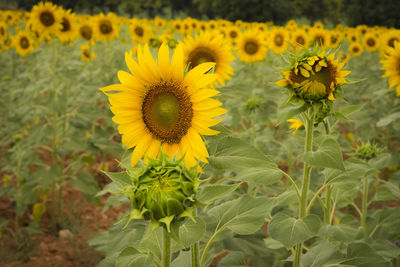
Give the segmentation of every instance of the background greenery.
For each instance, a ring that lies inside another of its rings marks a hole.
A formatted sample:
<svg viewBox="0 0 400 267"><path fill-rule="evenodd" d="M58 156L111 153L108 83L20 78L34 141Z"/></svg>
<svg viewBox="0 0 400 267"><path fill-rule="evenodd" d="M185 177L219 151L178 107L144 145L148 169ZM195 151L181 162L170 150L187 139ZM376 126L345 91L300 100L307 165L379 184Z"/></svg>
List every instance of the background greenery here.
<svg viewBox="0 0 400 267"><path fill-rule="evenodd" d="M207 18L212 19L219 19L253 21L272 21L276 24L285 24L288 20L302 18L312 23L319 20L329 24L343 23L349 26L356 26L364 23L369 26L380 25L391 27L400 27L400 6L398 0L282 0L278 1L272 0L192 0L188 1L180 0L107 0L56 0L52 2L79 13L93 13L112 11L122 15L145 17L153 17L157 15L167 18L190 16L201 19ZM15 8L28 10L40 1L36 0L22 0L16 1L0 0L0 8Z"/></svg>

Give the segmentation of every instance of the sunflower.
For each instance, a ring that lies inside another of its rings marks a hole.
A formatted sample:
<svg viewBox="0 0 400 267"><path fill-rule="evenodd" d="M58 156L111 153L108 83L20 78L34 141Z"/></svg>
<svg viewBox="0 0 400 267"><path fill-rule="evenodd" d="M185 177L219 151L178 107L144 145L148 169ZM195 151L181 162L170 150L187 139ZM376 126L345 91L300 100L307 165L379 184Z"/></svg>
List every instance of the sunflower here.
<svg viewBox="0 0 400 267"><path fill-rule="evenodd" d="M208 30L211 30L212 31L217 29L218 25L218 23L214 20L210 20L209 22L208 20L207 26Z"/></svg>
<svg viewBox="0 0 400 267"><path fill-rule="evenodd" d="M387 49L385 48L390 47L394 48L395 41L396 42L400 42L400 31L398 30L388 30L384 36L382 44L383 45L383 49Z"/></svg>
<svg viewBox="0 0 400 267"><path fill-rule="evenodd" d="M235 43L237 41L240 34L240 31L238 27L234 26L230 26L225 29L225 36L232 42L230 43Z"/></svg>
<svg viewBox="0 0 400 267"><path fill-rule="evenodd" d="M70 10L62 10L62 19L61 23L62 27L58 35L58 38L63 42L69 42L73 41L76 37L76 25L75 14L70 12L72 11Z"/></svg>
<svg viewBox="0 0 400 267"><path fill-rule="evenodd" d="M362 41L363 45L367 51L372 52L376 51L380 45L379 40L375 35L374 33L370 32L371 33L366 33L363 37Z"/></svg>
<svg viewBox="0 0 400 267"><path fill-rule="evenodd" d="M153 34L153 32L151 28L148 24L142 22L136 19L132 19L129 27L132 40L132 43L143 43L148 42L150 38Z"/></svg>
<svg viewBox="0 0 400 267"><path fill-rule="evenodd" d="M287 32L284 28L280 28L276 27L270 32L269 39L269 46L272 51L277 54L281 54L285 52L287 48L287 42L289 38L289 36Z"/></svg>
<svg viewBox="0 0 400 267"><path fill-rule="evenodd" d="M323 23L318 21L319 22L315 22L313 26L313 28L318 29L323 29L324 27Z"/></svg>
<svg viewBox="0 0 400 267"><path fill-rule="evenodd" d="M216 81L220 84L224 86L226 80L230 80L233 73L233 68L229 65L234 59L231 49L230 45L224 40L222 35L219 34L214 36L209 32L203 32L193 37L189 36L184 39L184 59L185 65L192 69L203 63L208 62L214 62L215 66L214 73L217 77Z"/></svg>
<svg viewBox="0 0 400 267"><path fill-rule="evenodd" d="M172 21L172 28L177 32L182 33L183 31L182 21L180 19L176 19L178 20Z"/></svg>
<svg viewBox="0 0 400 267"><path fill-rule="evenodd" d="M132 166L136 165L141 158L157 158L161 149L172 158L176 155L180 158L184 157L185 166L191 167L197 164L197 159L206 163L209 155L200 135L214 135L219 133L209 128L219 123L222 119L213 119L227 112L220 107L222 103L210 97L220 93L215 89L205 89L215 82L216 74L205 74L216 65L210 62L199 65L185 73L183 45L181 43L176 49L170 63L169 48L164 42L158 52L158 64L153 58L147 45L138 47L136 62L126 53L125 58L129 69L133 75L123 71L119 71L118 76L121 84L111 85L100 89L108 96L111 106L111 110L114 114L113 121L119 124L118 129L122 136L122 142L128 148L135 147L132 154L131 161Z"/></svg>
<svg viewBox="0 0 400 267"><path fill-rule="evenodd" d="M81 57L85 62L89 62L91 59L95 59L96 57L95 53L92 50L91 52L91 47L89 43L80 46L81 52Z"/></svg>
<svg viewBox="0 0 400 267"><path fill-rule="evenodd" d="M329 47L332 48L337 48L340 43L341 43L343 39L343 35L340 31L334 30L330 32L329 33Z"/></svg>
<svg viewBox="0 0 400 267"><path fill-rule="evenodd" d="M27 32L21 31L17 33L17 34L13 39L14 45L16 49L16 51L19 55L24 56L31 52L35 49L35 46L33 40L28 34Z"/></svg>
<svg viewBox="0 0 400 267"><path fill-rule="evenodd" d="M198 29L201 31L207 31L207 22L203 21L201 21L200 20Z"/></svg>
<svg viewBox="0 0 400 267"><path fill-rule="evenodd" d="M297 131L299 129L303 126L303 124L300 120L293 118L287 120L285 121L291 123L291 125L289 127L290 129L294 129L293 134L294 135Z"/></svg>
<svg viewBox="0 0 400 267"><path fill-rule="evenodd" d="M329 45L329 35L327 31L322 29L317 28L313 28L310 34L310 36L314 46L317 46L323 48L323 49L328 47Z"/></svg>
<svg viewBox="0 0 400 267"><path fill-rule="evenodd" d="M334 59L335 55L334 52L326 57L324 52L317 54L317 50L313 51L305 50L303 54L292 60L293 64L289 67L289 71L283 73L285 79L276 82L277 85L287 87L291 92L293 97L312 104L312 103L322 101L334 100L340 86L346 83L345 77L351 72L342 70L344 63L339 63L338 59Z"/></svg>
<svg viewBox="0 0 400 267"><path fill-rule="evenodd" d="M252 30L244 32L240 35L237 41L237 45L236 47L238 55L241 61L251 63L264 60L267 54L267 47L262 35L257 31Z"/></svg>
<svg viewBox="0 0 400 267"><path fill-rule="evenodd" d="M51 35L57 35L62 27L62 18L57 6L49 2L41 2L33 7L30 16L30 20L32 20L32 24L33 30L37 31L42 35L48 37Z"/></svg>
<svg viewBox="0 0 400 267"><path fill-rule="evenodd" d="M307 48L308 46L309 40L308 36L304 30L298 29L291 35L291 42L293 46L297 49Z"/></svg>
<svg viewBox="0 0 400 267"><path fill-rule="evenodd" d="M7 39L8 34L7 30L7 26L4 22L0 21L0 42L6 39Z"/></svg>
<svg viewBox="0 0 400 267"><path fill-rule="evenodd" d="M351 43L351 44L348 49L351 54L356 57L360 56L363 52L363 47L358 43Z"/></svg>
<svg viewBox="0 0 400 267"><path fill-rule="evenodd" d="M113 13L108 13L106 17L103 13L100 13L100 14L93 18L94 28L94 35L95 39L102 41L111 41L116 38L118 37L119 33L118 25L116 22L117 19L115 14Z"/></svg>
<svg viewBox="0 0 400 267"><path fill-rule="evenodd" d="M349 61L350 57L351 56L347 53L343 53L342 51L339 51L338 54L338 58L340 63L345 63Z"/></svg>
<svg viewBox="0 0 400 267"><path fill-rule="evenodd" d="M166 20L163 19L157 16L154 19L153 23L154 23L156 29L161 30L165 27L167 23Z"/></svg>
<svg viewBox="0 0 400 267"><path fill-rule="evenodd" d="M395 42L393 47L394 48L390 47L386 50L386 53L381 61L382 66L382 70L385 70L385 74L381 77L389 77L389 88L395 87L396 85L396 95L400 97L400 70L399 66L400 58L400 44L399 42Z"/></svg>

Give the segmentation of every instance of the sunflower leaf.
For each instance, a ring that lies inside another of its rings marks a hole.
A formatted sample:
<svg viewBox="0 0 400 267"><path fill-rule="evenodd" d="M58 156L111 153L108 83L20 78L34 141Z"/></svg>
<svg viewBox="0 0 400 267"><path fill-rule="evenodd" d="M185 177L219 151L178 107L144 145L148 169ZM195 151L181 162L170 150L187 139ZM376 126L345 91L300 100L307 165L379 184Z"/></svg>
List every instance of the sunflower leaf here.
<svg viewBox="0 0 400 267"><path fill-rule="evenodd" d="M345 169L343 164L343 160L341 151L340 146L334 139L326 138L321 144L318 150L314 152L315 151L305 153L304 157L304 161L312 166L329 168L338 169L344 171Z"/></svg>

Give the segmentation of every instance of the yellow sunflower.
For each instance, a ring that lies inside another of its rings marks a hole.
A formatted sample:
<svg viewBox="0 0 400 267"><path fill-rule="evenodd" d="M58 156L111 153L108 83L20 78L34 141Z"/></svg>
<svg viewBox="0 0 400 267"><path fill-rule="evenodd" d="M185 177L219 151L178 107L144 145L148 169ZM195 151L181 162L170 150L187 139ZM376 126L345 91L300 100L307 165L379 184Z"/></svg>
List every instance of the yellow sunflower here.
<svg viewBox="0 0 400 267"><path fill-rule="evenodd" d="M100 89L108 96L111 106L111 110L114 114L113 121L119 124L118 129L122 136L122 142L128 148L135 147L132 154L131 161L133 167L140 159L157 158L161 149L172 158L176 155L180 158L184 157L185 166L191 167L197 164L197 159L206 163L209 155L202 139L201 135L214 135L219 133L209 128L219 123L222 120L213 118L226 113L224 109L220 107L222 103L210 97L220 93L216 90L206 88L215 82L216 74L205 74L214 67L215 63L205 63L198 66L185 73L183 45L177 46L170 63L169 48L164 42L158 52L158 62L153 58L147 45L139 47L137 53L137 61L132 59L129 54L125 54L126 62L130 71L133 75L123 71L117 72L121 84L111 85Z"/></svg>
<svg viewBox="0 0 400 267"><path fill-rule="evenodd" d="M177 32L182 33L183 31L182 21L179 19L176 20L171 22L172 26L173 29Z"/></svg>
<svg viewBox="0 0 400 267"><path fill-rule="evenodd" d="M270 33L268 39L269 37L269 47L273 52L277 54L281 54L285 52L287 49L287 44L289 37L289 36L287 32L284 28L275 27Z"/></svg>
<svg viewBox="0 0 400 267"><path fill-rule="evenodd" d="M389 77L389 88L395 87L396 85L396 95L400 97L400 70L399 66L400 60L400 43L395 41L394 46L394 48L390 47L387 49L383 59L381 61L382 66L382 70L385 70L385 74L381 77Z"/></svg>
<svg viewBox="0 0 400 267"><path fill-rule="evenodd" d="M231 27L227 27L224 32L225 32L226 39L227 37L231 42L232 43L236 43L240 34L240 31L238 27L234 26L229 26Z"/></svg>
<svg viewBox="0 0 400 267"><path fill-rule="evenodd" d="M4 22L0 21L0 42L6 39L7 39L8 34L7 30L7 26Z"/></svg>
<svg viewBox="0 0 400 267"><path fill-rule="evenodd" d="M153 35L153 32L151 28L148 24L142 22L136 19L132 19L129 27L132 40L132 43L145 43L149 41L150 37L154 36Z"/></svg>
<svg viewBox="0 0 400 267"><path fill-rule="evenodd" d="M364 47L367 51L372 52L376 51L380 45L379 40L374 33L370 32L364 35L362 41Z"/></svg>
<svg viewBox="0 0 400 267"><path fill-rule="evenodd" d="M309 40L308 36L304 30L298 29L291 35L291 42L295 49L300 49L307 48L308 46Z"/></svg>
<svg viewBox="0 0 400 267"><path fill-rule="evenodd" d="M261 61L265 59L267 55L267 49L265 41L263 36L258 31L250 30L252 31L247 31L241 34L238 39L236 49L239 57L241 61L245 62L250 63Z"/></svg>
<svg viewBox="0 0 400 267"><path fill-rule="evenodd" d="M338 59L334 59L335 55L334 52L326 57L324 52L323 52L316 55L310 53L302 55L297 59L293 63L289 70L283 73L285 79L276 82L277 85L288 88L292 92L293 96L307 102L335 100L334 96L337 92L335 90L339 89L341 85L346 83L345 77L351 72L342 70L344 63L339 63Z"/></svg>
<svg viewBox="0 0 400 267"><path fill-rule="evenodd" d="M61 42L69 42L73 41L76 37L76 25L75 14L70 12L72 11L70 10L62 10L62 18L61 23L62 27L59 32L58 37L59 38Z"/></svg>
<svg viewBox="0 0 400 267"><path fill-rule="evenodd" d="M394 47L395 42L400 42L400 31L398 30L390 30L386 32L383 38L383 43L382 41L383 49L385 49L389 47L395 48Z"/></svg>
<svg viewBox="0 0 400 267"><path fill-rule="evenodd" d="M167 24L166 20L163 19L157 16L154 19L153 23L154 23L156 29L160 30L164 28Z"/></svg>
<svg viewBox="0 0 400 267"><path fill-rule="evenodd" d="M290 129L294 129L293 134L294 135L297 131L299 129L303 126L303 124L300 120L293 118L287 120L285 121L291 123L291 125L289 127Z"/></svg>
<svg viewBox="0 0 400 267"><path fill-rule="evenodd" d="M214 73L217 77L216 81L224 87L226 80L230 80L233 73L233 69L229 64L235 59L231 51L231 46L224 40L222 35L213 35L209 32L203 32L196 35L194 38L190 36L184 39L184 57L185 65L192 69L203 63L208 62L214 62L215 66Z"/></svg>
<svg viewBox="0 0 400 267"><path fill-rule="evenodd" d="M49 2L41 2L33 7L30 15L30 19L32 23L33 30L38 32L42 35L48 37L51 35L57 35L62 27L62 20L61 15L56 5Z"/></svg>
<svg viewBox="0 0 400 267"><path fill-rule="evenodd" d="M316 28L315 28L311 30L310 36L314 46L316 46L320 47L324 49L328 47L329 45L329 37L330 37L327 31L322 29Z"/></svg>
<svg viewBox="0 0 400 267"><path fill-rule="evenodd" d="M82 39L89 41L93 41L94 33L94 25L91 19L87 18L89 19L86 19L78 25L78 36Z"/></svg>
<svg viewBox="0 0 400 267"><path fill-rule="evenodd" d="M91 47L89 43L80 46L81 52L81 57L85 62L89 62L91 59L95 59L96 58L96 54L92 51L91 52Z"/></svg>
<svg viewBox="0 0 400 267"><path fill-rule="evenodd" d="M332 48L337 48L340 43L341 43L343 39L343 35L340 31L334 30L329 33L329 47Z"/></svg>
<svg viewBox="0 0 400 267"><path fill-rule="evenodd" d="M102 13L93 18L94 28L94 36L96 40L105 41L111 41L119 36L119 28L117 23L116 22L117 19L115 14L110 12L106 16Z"/></svg>
<svg viewBox="0 0 400 267"><path fill-rule="evenodd" d="M360 44L355 42L356 43L351 43L351 44L348 49L351 54L356 57L360 56L363 52L363 48Z"/></svg>
<svg viewBox="0 0 400 267"><path fill-rule="evenodd" d="M35 45L33 39L29 36L27 32L21 31L16 34L16 35L13 39L14 45L16 49L16 51L19 55L24 56L31 52L35 49Z"/></svg>

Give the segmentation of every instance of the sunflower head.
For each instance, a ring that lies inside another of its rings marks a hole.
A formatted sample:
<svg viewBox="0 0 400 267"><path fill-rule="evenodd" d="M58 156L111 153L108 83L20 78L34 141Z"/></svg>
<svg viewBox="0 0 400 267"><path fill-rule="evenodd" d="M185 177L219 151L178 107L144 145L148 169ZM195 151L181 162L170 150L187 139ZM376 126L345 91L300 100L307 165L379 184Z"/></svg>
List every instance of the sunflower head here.
<svg viewBox="0 0 400 267"><path fill-rule="evenodd" d="M344 77L350 73L350 71L343 71L342 68L344 64L339 62L337 59L334 59L335 54L326 55L324 51L321 52L320 49L305 49L303 52L288 59L292 62L287 71L283 72L285 78L275 84L288 88L292 95L292 98L302 101L307 104L322 103L327 103L334 100L339 94L341 85L347 83Z"/></svg>
<svg viewBox="0 0 400 267"><path fill-rule="evenodd" d="M371 159L375 158L380 155L382 151L376 144L372 144L368 141L369 142L363 143L357 147L353 155L357 158L367 161L371 160Z"/></svg>
<svg viewBox="0 0 400 267"><path fill-rule="evenodd" d="M200 181L195 167L191 168L187 168L182 160L173 160L161 151L159 159L149 159L148 164L141 168L131 168L124 174L129 177L130 182L118 191L130 199L132 208L130 214L124 217L120 222L127 220L125 227L133 220L138 219L150 220L152 227L165 226L169 231L172 224L180 224L186 217L194 219L194 209L198 203L196 200L196 193L199 186L203 181Z"/></svg>

